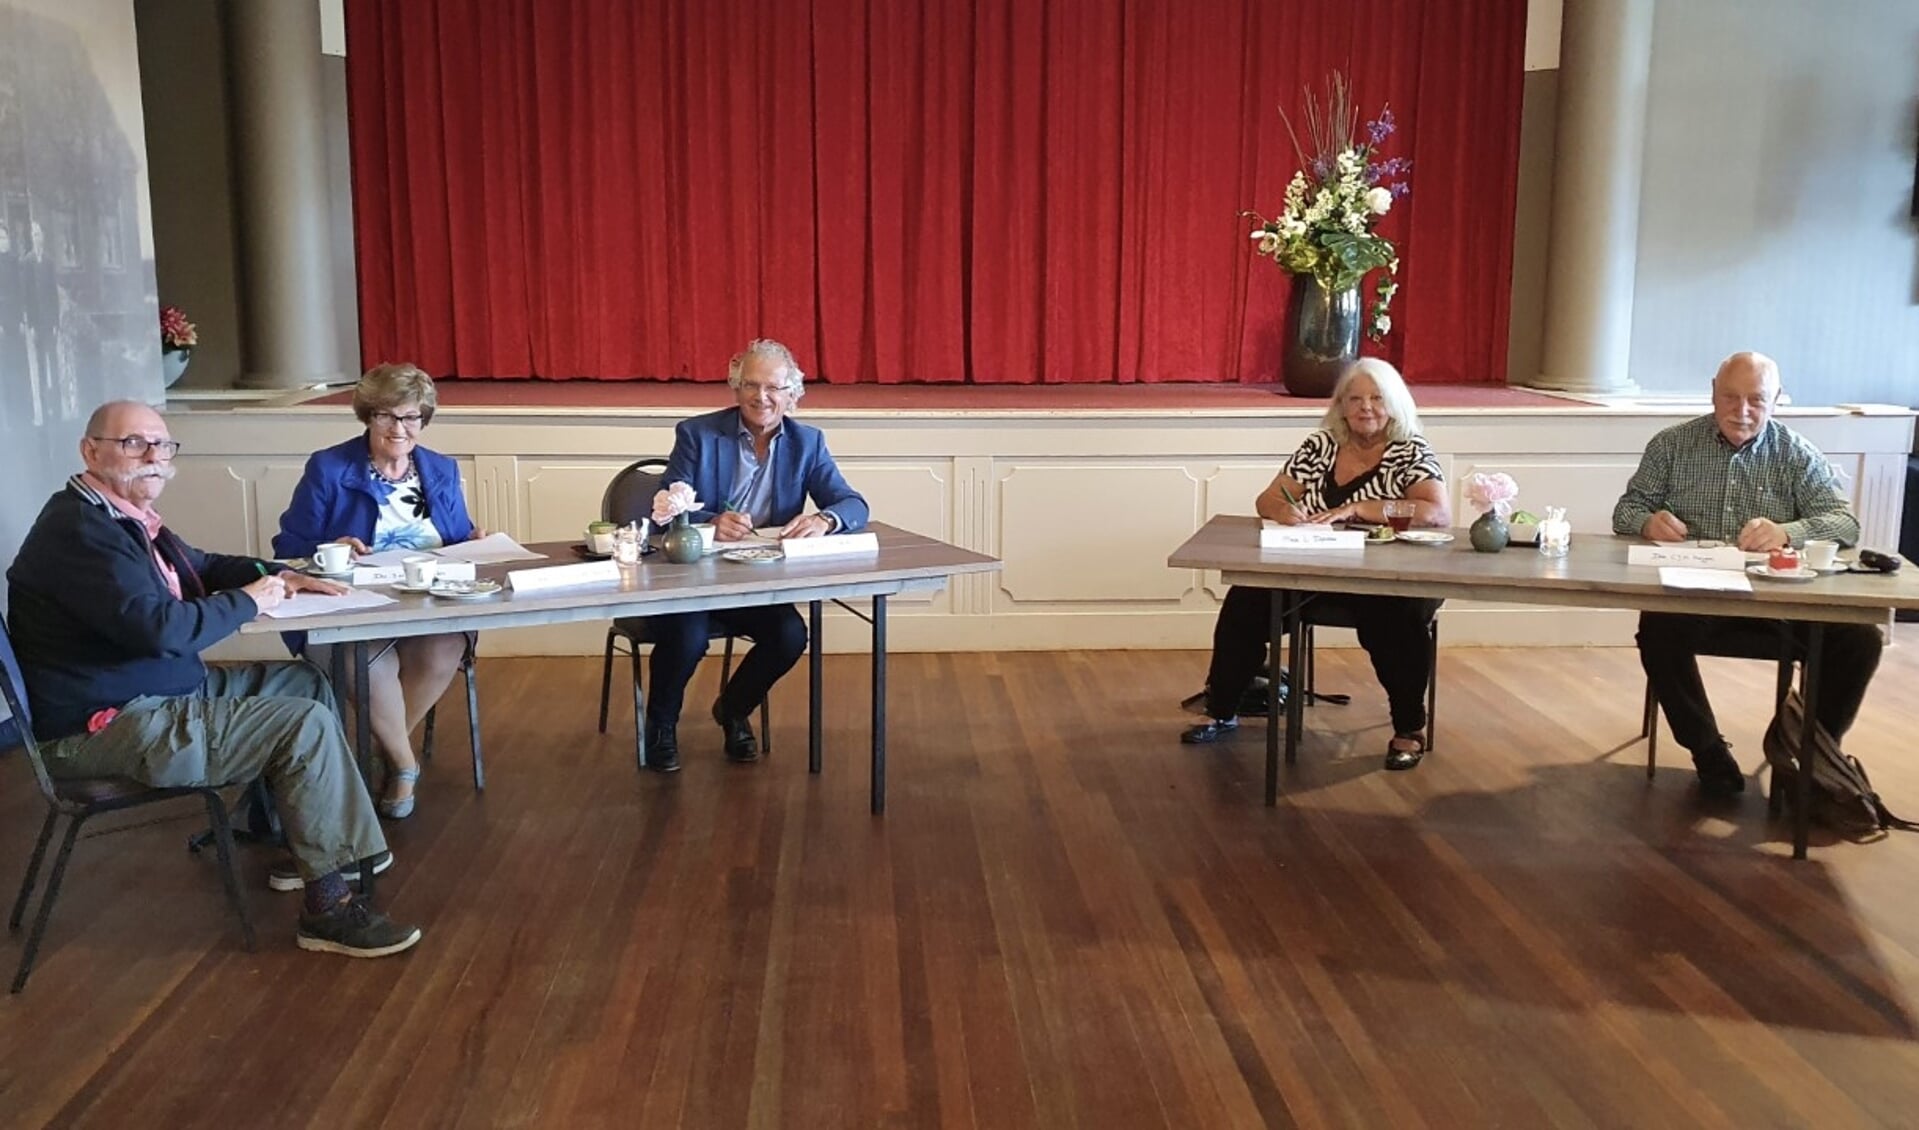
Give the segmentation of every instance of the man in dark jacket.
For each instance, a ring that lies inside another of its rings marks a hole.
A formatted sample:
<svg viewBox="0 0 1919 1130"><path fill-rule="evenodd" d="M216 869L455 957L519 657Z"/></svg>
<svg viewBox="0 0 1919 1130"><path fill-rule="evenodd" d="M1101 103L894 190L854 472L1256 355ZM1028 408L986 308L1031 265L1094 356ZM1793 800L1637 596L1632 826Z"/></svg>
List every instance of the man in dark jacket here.
<svg viewBox="0 0 1919 1130"><path fill-rule="evenodd" d="M337 594L341 587L251 558L203 553L167 529L152 506L173 474L174 443L163 418L144 403L121 401L104 405L91 416L79 448L87 469L47 501L9 571L11 634L27 688L35 730L55 776L129 778L162 788L264 779L278 804L294 864L271 875L275 889L305 889L297 939L301 948L365 957L398 953L419 941L418 928L399 925L351 894L346 873L367 858L380 871L392 860L339 722L329 687L318 669L302 661L206 666L199 654L296 590Z"/></svg>

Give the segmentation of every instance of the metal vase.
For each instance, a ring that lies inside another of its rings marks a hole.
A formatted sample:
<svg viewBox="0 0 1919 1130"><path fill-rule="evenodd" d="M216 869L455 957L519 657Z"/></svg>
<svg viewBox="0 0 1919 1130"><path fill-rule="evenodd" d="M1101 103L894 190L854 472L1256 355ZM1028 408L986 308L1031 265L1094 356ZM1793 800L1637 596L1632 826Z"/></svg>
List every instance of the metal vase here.
<svg viewBox="0 0 1919 1130"><path fill-rule="evenodd" d="M1293 274L1287 321L1286 344L1282 376L1285 389L1290 395L1305 397L1328 397L1345 368L1359 357L1363 306L1358 286L1338 291L1327 291L1312 273Z"/></svg>

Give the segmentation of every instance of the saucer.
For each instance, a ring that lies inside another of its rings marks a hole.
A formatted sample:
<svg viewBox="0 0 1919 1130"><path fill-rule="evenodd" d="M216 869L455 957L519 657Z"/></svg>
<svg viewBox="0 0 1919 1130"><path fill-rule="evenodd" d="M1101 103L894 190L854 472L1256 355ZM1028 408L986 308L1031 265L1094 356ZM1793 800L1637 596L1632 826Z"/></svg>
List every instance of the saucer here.
<svg viewBox="0 0 1919 1130"><path fill-rule="evenodd" d="M1766 565L1751 565L1745 570L1749 575L1769 580L1793 583L1803 583L1818 579L1820 573L1809 568L1802 567L1789 571L1777 571Z"/></svg>
<svg viewBox="0 0 1919 1130"><path fill-rule="evenodd" d="M494 596L502 592L502 586L496 581L482 579L471 581L459 581L437 582L428 589L429 594L438 598L457 600L476 600Z"/></svg>
<svg viewBox="0 0 1919 1130"><path fill-rule="evenodd" d="M354 574L353 566L341 571L326 571L321 569L315 564L310 562L297 570L305 574L323 579L336 580L349 580Z"/></svg>
<svg viewBox="0 0 1919 1130"><path fill-rule="evenodd" d="M723 551L720 556L725 560L739 563L758 564L769 564L784 558L783 550L776 548L745 548Z"/></svg>
<svg viewBox="0 0 1919 1130"><path fill-rule="evenodd" d="M1445 545L1455 540L1455 535L1447 532L1428 530L1410 530L1396 533L1395 540L1418 545Z"/></svg>
<svg viewBox="0 0 1919 1130"><path fill-rule="evenodd" d="M578 555L583 558L593 560L603 560L612 558L613 554L609 551L604 553L594 550L587 543L575 543L571 548Z"/></svg>
<svg viewBox="0 0 1919 1130"><path fill-rule="evenodd" d="M1386 544L1397 540L1399 535L1388 525L1367 528L1366 544Z"/></svg>
<svg viewBox="0 0 1919 1130"><path fill-rule="evenodd" d="M400 581L391 582L390 587L398 591L410 593L431 593L436 586L447 582L430 582L425 584L415 585L400 579Z"/></svg>

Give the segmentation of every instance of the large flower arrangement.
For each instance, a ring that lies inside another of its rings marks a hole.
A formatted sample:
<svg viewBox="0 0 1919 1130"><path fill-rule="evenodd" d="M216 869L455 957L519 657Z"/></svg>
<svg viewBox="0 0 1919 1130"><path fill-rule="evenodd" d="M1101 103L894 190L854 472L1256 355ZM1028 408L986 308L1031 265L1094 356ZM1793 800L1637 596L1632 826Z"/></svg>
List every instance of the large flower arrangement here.
<svg viewBox="0 0 1919 1130"><path fill-rule="evenodd" d="M188 350L197 345L197 330L195 325L189 321L178 307L167 305L160 310L160 325L163 351Z"/></svg>
<svg viewBox="0 0 1919 1130"><path fill-rule="evenodd" d="M1302 167L1289 181L1280 214L1270 220L1255 212L1243 213L1261 221L1251 234L1257 251L1291 273L1311 273L1326 290L1337 292L1358 286L1368 273L1384 267L1366 329L1375 341L1391 331L1390 304L1397 289L1398 258L1394 244L1374 232L1374 226L1390 209L1394 200L1409 193L1410 160L1403 158L1380 159L1380 149L1396 128L1390 107L1383 108L1378 118L1365 123L1363 141L1356 132L1357 118L1348 81L1337 71L1329 78L1323 102L1309 89L1305 95L1305 122L1311 147L1309 152L1282 108L1280 112Z"/></svg>

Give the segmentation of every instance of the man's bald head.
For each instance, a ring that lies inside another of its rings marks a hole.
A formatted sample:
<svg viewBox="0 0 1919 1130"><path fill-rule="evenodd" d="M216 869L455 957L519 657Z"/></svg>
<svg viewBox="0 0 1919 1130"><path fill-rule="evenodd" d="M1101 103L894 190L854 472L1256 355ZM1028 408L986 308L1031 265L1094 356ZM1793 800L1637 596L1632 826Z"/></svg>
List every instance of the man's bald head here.
<svg viewBox="0 0 1919 1130"><path fill-rule="evenodd" d="M90 415L79 449L88 471L125 499L150 506L176 472L171 463L174 450L165 418L148 404L132 400L115 400L102 405ZM135 437L148 441L146 450L136 455L127 451L123 441ZM153 444L165 444L164 449Z"/></svg>
<svg viewBox="0 0 1919 1130"><path fill-rule="evenodd" d="M1775 407L1782 387L1777 363L1765 354L1747 351L1733 354L1722 362L1713 380L1713 408L1720 434L1735 447L1742 447L1765 430Z"/></svg>

